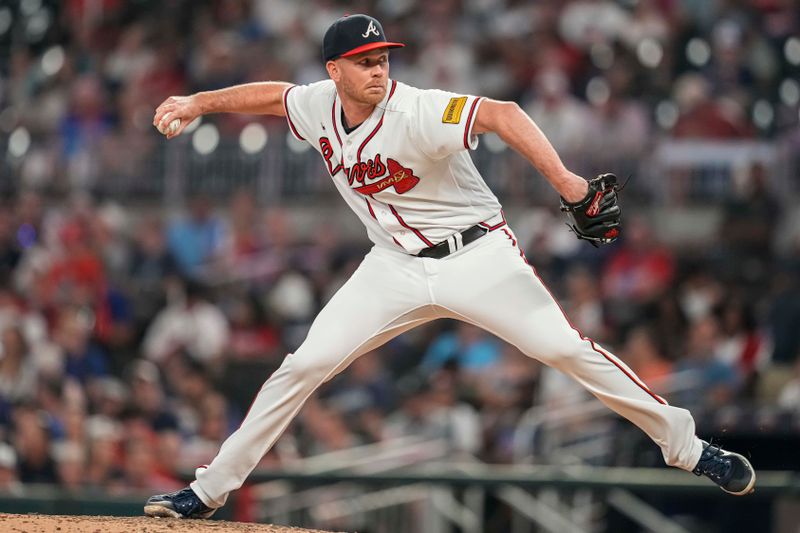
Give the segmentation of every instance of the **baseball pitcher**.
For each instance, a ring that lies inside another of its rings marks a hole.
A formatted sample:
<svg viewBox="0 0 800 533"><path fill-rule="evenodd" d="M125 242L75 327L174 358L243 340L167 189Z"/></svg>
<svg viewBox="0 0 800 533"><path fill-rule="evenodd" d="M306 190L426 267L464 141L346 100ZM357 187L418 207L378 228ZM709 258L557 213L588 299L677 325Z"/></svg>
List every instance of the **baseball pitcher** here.
<svg viewBox="0 0 800 533"><path fill-rule="evenodd" d="M196 480L178 492L150 497L144 508L146 515L205 519L225 503L230 492L238 489L316 389L362 355L402 333L437 318L459 319L476 325L518 347L524 353L571 376L612 409L644 430L661 449L667 464L710 478L725 491L740 496L752 492L756 474L745 457L699 440L691 414L656 395L622 361L574 327L527 260L497 201L469 157L482 133L493 132L536 167L561 196L561 204L577 236L598 245L615 241L621 232L616 176L606 173L588 181L566 169L555 150L535 124L515 103L408 86L389 77L389 49L404 46L387 40L380 22L366 15L349 15L334 22L323 38L323 58L330 79L302 86L279 82L252 83L183 97L170 97L155 110L154 125L172 139L199 115L224 112L286 116L292 135L316 148L341 196L362 221L374 245L354 274L316 317L303 343L262 386L240 428L225 441L212 463L196 470Z"/></svg>

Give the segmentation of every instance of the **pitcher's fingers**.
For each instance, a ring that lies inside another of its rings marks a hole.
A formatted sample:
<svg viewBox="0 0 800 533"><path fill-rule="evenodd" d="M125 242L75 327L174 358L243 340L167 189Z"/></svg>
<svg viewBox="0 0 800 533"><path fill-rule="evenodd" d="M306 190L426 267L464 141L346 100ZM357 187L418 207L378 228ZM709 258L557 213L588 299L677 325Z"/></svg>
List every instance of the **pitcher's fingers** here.
<svg viewBox="0 0 800 533"><path fill-rule="evenodd" d="M174 113L171 111L167 111L162 117L157 126L157 129L162 132L166 130L171 122L176 118Z"/></svg>
<svg viewBox="0 0 800 533"><path fill-rule="evenodd" d="M157 108L155 114L154 113L153 125L157 127L162 120L164 115L165 114L175 109L175 104L163 104Z"/></svg>
<svg viewBox="0 0 800 533"><path fill-rule="evenodd" d="M173 132L169 132L166 134L166 138L171 139L178 136L182 132L185 127L186 123L185 121L181 120L179 127Z"/></svg>

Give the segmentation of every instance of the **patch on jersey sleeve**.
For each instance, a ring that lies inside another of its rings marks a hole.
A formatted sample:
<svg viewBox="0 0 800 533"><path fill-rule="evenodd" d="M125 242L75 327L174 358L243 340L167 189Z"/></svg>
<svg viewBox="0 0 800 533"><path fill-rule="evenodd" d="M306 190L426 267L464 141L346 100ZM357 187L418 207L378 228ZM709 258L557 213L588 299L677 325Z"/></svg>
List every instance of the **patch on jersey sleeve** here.
<svg viewBox="0 0 800 533"><path fill-rule="evenodd" d="M460 123L462 112L465 106L468 97L457 97L455 98L451 98L445 110L442 118L442 122L448 124L456 124Z"/></svg>

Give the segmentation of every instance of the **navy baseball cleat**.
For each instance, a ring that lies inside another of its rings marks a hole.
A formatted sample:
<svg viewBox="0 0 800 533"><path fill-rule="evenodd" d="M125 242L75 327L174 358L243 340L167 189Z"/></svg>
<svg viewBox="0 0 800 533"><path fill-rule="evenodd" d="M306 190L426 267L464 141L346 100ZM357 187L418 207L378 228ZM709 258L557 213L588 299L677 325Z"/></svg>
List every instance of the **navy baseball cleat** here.
<svg viewBox="0 0 800 533"><path fill-rule="evenodd" d="M144 509L145 515L153 517L194 518L205 519L210 517L217 510L208 507L204 504L190 487L179 490L171 493L151 496L145 504Z"/></svg>
<svg viewBox="0 0 800 533"><path fill-rule="evenodd" d="M695 475L707 477L716 483L724 491L730 494L741 496L753 492L756 478L753 468L747 459L742 455L724 450L720 446L703 442L703 451L700 459L693 471Z"/></svg>

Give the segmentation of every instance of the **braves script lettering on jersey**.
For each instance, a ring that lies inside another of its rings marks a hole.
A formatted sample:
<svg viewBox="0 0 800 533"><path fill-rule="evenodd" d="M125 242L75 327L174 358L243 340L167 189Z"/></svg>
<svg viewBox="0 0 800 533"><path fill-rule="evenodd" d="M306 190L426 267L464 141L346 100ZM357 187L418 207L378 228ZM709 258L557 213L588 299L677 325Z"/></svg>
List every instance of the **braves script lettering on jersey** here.
<svg viewBox="0 0 800 533"><path fill-rule="evenodd" d="M341 123L341 103L332 80L327 80L305 86L294 86L285 91L284 100L291 131L299 140L308 140L321 154L336 187L367 228L370 239L378 245L397 248L413 254L500 213L500 204L477 171L467 151L477 146L478 138L470 133L481 98L461 96L438 90L423 91L393 80L385 97L366 121L348 135Z"/></svg>
<svg viewBox="0 0 800 533"><path fill-rule="evenodd" d="M326 34L324 49L332 79L303 86L287 86L282 95L282 110L294 135L318 149L335 186L365 226L374 245L356 271L317 315L303 344L287 357L258 393L241 427L226 440L210 465L198 468L188 498L199 497L182 516L205 516L207 508L222 507L231 491L238 489L315 390L359 357L405 331L440 317L470 322L516 346L524 353L573 377L611 408L643 429L660 446L667 464L693 470L705 453L689 411L672 406L651 391L622 361L574 328L526 259L504 217L500 205L471 161L469 150L477 147L476 123L487 124L504 134L508 142L525 150L525 140L515 136L525 127L531 137L539 134L513 105L503 120L520 120L512 131L503 130L504 123L476 119L484 105L498 105L478 97L414 88L383 76L387 54L376 53L359 67L334 63L332 58L400 44L384 42L380 25L374 19L361 15L339 20ZM343 122L341 87L333 80L342 66L370 72L368 80L383 79L386 86L367 85L363 93L381 95L362 122L348 133ZM173 504L170 495L153 497L153 514ZM742 475L743 483L734 491L749 492L755 478Z"/></svg>

